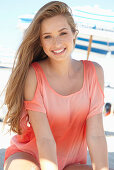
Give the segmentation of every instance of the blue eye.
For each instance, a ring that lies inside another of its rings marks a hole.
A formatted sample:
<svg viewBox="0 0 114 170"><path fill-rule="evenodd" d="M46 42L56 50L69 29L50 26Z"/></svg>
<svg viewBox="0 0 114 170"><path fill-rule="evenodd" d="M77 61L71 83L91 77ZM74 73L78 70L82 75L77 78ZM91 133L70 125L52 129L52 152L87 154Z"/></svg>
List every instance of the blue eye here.
<svg viewBox="0 0 114 170"><path fill-rule="evenodd" d="M63 32L59 35L64 35L68 33L65 32Z"/></svg>
<svg viewBox="0 0 114 170"><path fill-rule="evenodd" d="M52 37L48 35L49 36L45 36L44 39L48 39Z"/></svg>

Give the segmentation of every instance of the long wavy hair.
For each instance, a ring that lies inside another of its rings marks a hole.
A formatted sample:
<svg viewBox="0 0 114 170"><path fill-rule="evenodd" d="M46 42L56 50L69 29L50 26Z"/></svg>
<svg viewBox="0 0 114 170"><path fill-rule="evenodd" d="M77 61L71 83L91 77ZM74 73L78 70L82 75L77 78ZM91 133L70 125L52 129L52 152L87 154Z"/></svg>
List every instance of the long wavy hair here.
<svg viewBox="0 0 114 170"><path fill-rule="evenodd" d="M74 21L72 16L72 12L68 5L62 2L58 1L51 1L42 7L36 14L31 23L25 32L24 35L22 42L20 46L17 51L14 62L11 75L7 84L6 89L4 104L6 104L8 110L6 115L4 119L4 124L8 124L10 127L10 131L13 131L19 134L21 134L20 121L21 114L23 106L24 98L24 87L27 74L28 71L31 64L31 63L46 59L48 57L44 52L40 44L40 27L41 23L44 19L58 15L62 15L66 17L67 21L70 26L73 33L77 32L76 31L76 25Z"/></svg>

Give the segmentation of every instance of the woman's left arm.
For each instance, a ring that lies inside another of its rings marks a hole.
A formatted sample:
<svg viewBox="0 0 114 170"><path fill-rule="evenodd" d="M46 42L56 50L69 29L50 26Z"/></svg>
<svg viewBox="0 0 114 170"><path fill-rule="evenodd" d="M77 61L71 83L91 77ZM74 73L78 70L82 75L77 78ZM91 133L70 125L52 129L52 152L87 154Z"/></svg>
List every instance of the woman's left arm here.
<svg viewBox="0 0 114 170"><path fill-rule="evenodd" d="M87 119L87 123L86 134L87 143L91 159L93 170L108 170L108 158L107 145L105 136L103 126L102 113L99 113ZM103 91L104 91L104 76L102 68L97 64L95 62L94 66L95 65L97 76L99 83Z"/></svg>

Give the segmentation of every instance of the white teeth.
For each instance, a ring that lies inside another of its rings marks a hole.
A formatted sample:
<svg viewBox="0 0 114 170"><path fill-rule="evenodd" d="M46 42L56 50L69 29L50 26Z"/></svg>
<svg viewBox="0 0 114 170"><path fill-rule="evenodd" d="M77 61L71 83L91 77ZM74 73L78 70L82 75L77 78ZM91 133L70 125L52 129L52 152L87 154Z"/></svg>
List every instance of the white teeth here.
<svg viewBox="0 0 114 170"><path fill-rule="evenodd" d="M64 51L64 49L60 49L62 50L52 51L55 53L59 53L63 51Z"/></svg>

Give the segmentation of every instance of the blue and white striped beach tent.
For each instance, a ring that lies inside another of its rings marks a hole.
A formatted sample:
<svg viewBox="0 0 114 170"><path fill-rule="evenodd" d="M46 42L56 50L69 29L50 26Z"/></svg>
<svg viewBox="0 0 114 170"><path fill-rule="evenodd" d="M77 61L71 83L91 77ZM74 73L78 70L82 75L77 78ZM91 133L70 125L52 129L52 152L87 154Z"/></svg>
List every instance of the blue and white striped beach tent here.
<svg viewBox="0 0 114 170"><path fill-rule="evenodd" d="M97 6L93 7L88 6L80 8L81 7L79 7L71 9L73 10L73 15L74 19L77 24L79 31L79 33L77 37L76 47L76 51L84 54L88 56L87 57L88 59L90 54L93 56L102 56L106 55L110 53L111 56L114 56L114 12L107 10L102 9Z"/></svg>
<svg viewBox="0 0 114 170"><path fill-rule="evenodd" d="M87 6L83 7L73 7L72 10L74 19L77 25L77 27L79 31L76 41L75 52L79 53L85 56L86 56L87 60L89 57L89 55L96 56L106 56L109 52L111 56L114 56L114 12L113 12L110 10L106 10L102 9L97 6L93 7ZM24 30L28 27L32 20L34 16L35 15L26 15L19 18L19 20L18 25L20 29Z"/></svg>

